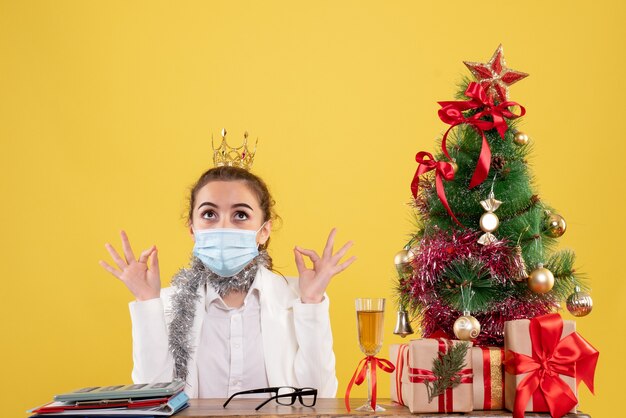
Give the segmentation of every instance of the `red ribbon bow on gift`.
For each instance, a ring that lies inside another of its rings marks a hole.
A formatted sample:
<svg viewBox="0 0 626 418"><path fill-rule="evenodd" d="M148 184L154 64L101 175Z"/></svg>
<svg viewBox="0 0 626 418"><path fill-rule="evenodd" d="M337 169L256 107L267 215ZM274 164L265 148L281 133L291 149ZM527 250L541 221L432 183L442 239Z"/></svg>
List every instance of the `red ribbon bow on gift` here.
<svg viewBox="0 0 626 418"><path fill-rule="evenodd" d="M372 356L367 356L360 361L350 381L345 394L345 405L348 412L351 412L349 401L349 397L353 384L359 385L363 383L367 375L367 365L370 364L370 377L372 384L371 405L373 410L376 410L377 385L376 382L376 370L377 366L382 370L388 373L395 371L395 366L388 360L379 358Z"/></svg>
<svg viewBox="0 0 626 418"><path fill-rule="evenodd" d="M442 107L438 112L440 118L443 122L451 125L443 136L442 143L442 151L447 158L452 159L448 153L446 143L447 137L451 129L460 124L470 124L482 135L482 144L479 159L469 185L470 189L480 184L486 179L489 172L491 161L491 151L484 132L495 128L503 140L508 126L504 118L513 119L525 115L525 108L514 101L506 101L495 105L493 98L487 96L483 86L476 82L470 82L464 94L471 100L463 101L446 101L438 102ZM508 109L511 106L520 106L520 115L515 114ZM474 109L479 111L467 118L462 112ZM484 116L490 116L492 120L484 120Z"/></svg>
<svg viewBox="0 0 626 418"><path fill-rule="evenodd" d="M534 407L538 403L546 405L553 417L560 418L578 404L577 397L559 375L575 377L577 386L582 379L593 394L594 384L593 380L599 352L577 333L575 332L561 339L563 322L559 314L550 314L531 319L529 329L532 346L532 357L506 350L505 367L506 372L514 375L528 373L517 386L513 417L518 418L524 417L524 411L532 395Z"/></svg>
<svg viewBox="0 0 626 418"><path fill-rule="evenodd" d="M447 201L443 184L442 178L449 181L454 179L454 171L453 167L450 163L442 161L435 161L433 155L427 152L423 151L417 153L415 159L419 164L411 184L411 188L414 198L416 198L419 186L419 177L423 174L432 170L435 170L436 176L436 190L438 196L448 213L457 224L462 226L453 213Z"/></svg>

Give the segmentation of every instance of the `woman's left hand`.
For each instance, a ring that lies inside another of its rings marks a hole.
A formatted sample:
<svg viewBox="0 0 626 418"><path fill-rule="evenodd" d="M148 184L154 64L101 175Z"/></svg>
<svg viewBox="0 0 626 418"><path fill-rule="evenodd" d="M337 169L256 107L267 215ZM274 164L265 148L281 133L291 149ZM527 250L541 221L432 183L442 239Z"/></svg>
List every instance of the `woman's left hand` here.
<svg viewBox="0 0 626 418"><path fill-rule="evenodd" d="M332 277L345 269L357 259L354 255L346 261L339 263L342 258L353 244L352 241L347 242L340 250L333 254L334 239L336 234L336 228L333 228L330 233L325 247L321 257L313 250L303 248L296 246L294 250L295 260L299 274L299 285L302 303L320 303L323 299L325 291ZM308 257L313 262L313 268L308 268L305 264L303 255Z"/></svg>

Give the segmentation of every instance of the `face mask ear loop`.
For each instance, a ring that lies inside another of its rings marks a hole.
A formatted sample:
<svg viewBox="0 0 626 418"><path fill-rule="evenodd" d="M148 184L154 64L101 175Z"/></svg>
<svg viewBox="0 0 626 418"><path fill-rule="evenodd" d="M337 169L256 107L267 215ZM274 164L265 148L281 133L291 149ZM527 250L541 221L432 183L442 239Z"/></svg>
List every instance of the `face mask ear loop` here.
<svg viewBox="0 0 626 418"><path fill-rule="evenodd" d="M269 223L269 219L267 222L266 220L256 232L255 236L260 232L267 223L268 221ZM257 244L257 250L259 249L261 244L258 241Z"/></svg>

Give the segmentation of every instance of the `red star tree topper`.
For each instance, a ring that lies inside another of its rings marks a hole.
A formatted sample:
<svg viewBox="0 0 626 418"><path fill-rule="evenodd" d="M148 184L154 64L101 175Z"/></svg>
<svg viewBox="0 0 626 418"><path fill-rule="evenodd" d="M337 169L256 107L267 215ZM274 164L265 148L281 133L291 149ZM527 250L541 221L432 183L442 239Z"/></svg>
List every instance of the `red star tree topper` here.
<svg viewBox="0 0 626 418"><path fill-rule="evenodd" d="M504 102L508 100L508 86L528 76L528 74L507 68L504 57L502 45L499 45L488 63L479 63L464 61L464 63L487 92L488 96L499 102Z"/></svg>

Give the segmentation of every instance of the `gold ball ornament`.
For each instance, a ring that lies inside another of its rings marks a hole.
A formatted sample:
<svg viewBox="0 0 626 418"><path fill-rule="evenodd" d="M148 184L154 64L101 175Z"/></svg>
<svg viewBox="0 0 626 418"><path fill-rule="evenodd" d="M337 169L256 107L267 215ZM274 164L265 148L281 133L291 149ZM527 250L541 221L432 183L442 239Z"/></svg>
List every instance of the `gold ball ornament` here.
<svg viewBox="0 0 626 418"><path fill-rule="evenodd" d="M531 272L528 278L528 287L534 292L543 294L549 292L553 288L554 284L554 277L551 271L545 268L541 264Z"/></svg>
<svg viewBox="0 0 626 418"><path fill-rule="evenodd" d="M513 140L515 144L522 146L528 144L528 143L530 139L529 137L526 133L518 131L514 134L514 138Z"/></svg>
<svg viewBox="0 0 626 418"><path fill-rule="evenodd" d="M553 213L548 213L545 222L545 231L547 235L553 238L557 238L562 236L565 232L567 226L565 220L561 215Z"/></svg>
<svg viewBox="0 0 626 418"><path fill-rule="evenodd" d="M566 306L569 312L573 315L577 317L582 317L588 315L592 311L593 305L593 301L590 295L586 292L582 292L578 286L576 286L574 293L569 296L566 302Z"/></svg>
<svg viewBox="0 0 626 418"><path fill-rule="evenodd" d="M465 312L463 316L459 317L455 322L453 326L453 330L456 337L460 340L466 341L470 341L478 337L481 330L481 326L478 320L467 312Z"/></svg>
<svg viewBox="0 0 626 418"><path fill-rule="evenodd" d="M399 274L402 275L407 275L412 273L412 268L411 263L415 257L415 255L412 249L403 249L396 253L394 259L394 263Z"/></svg>
<svg viewBox="0 0 626 418"><path fill-rule="evenodd" d="M486 212L480 217L479 223L481 230L485 232L493 232L498 228L499 224L499 219L495 213L491 212Z"/></svg>

